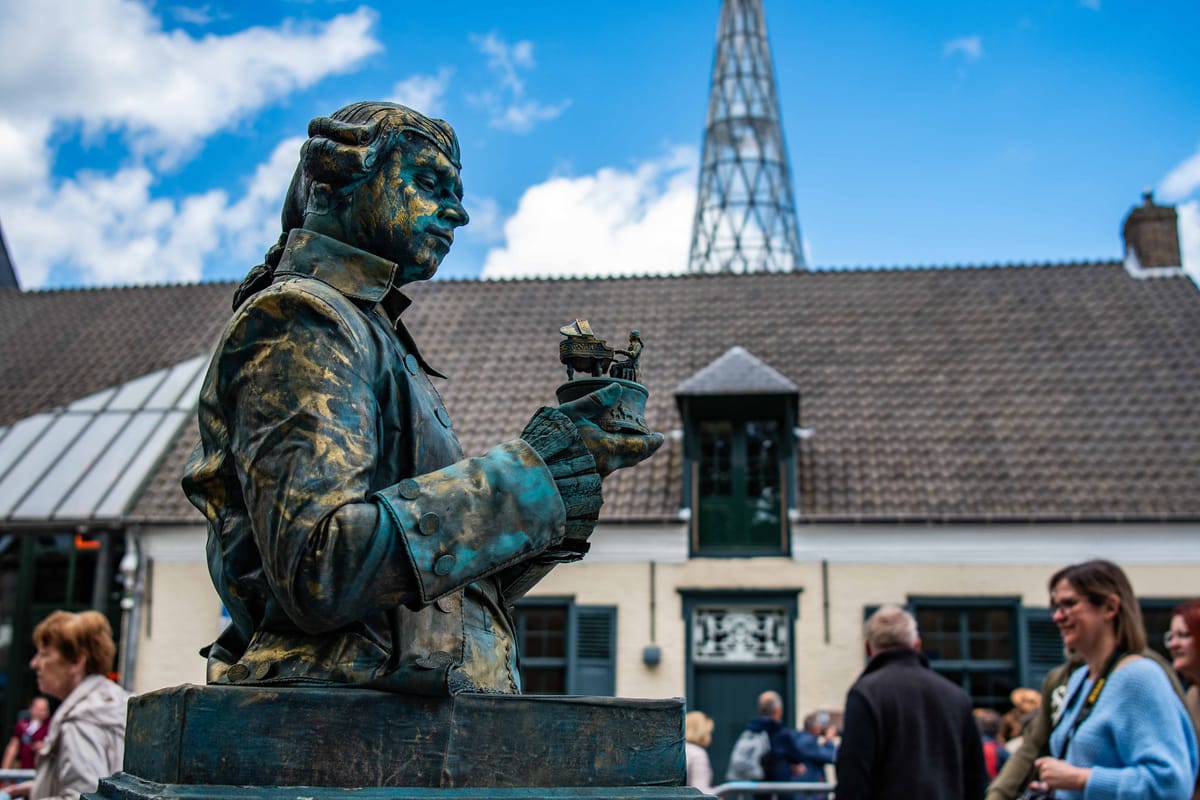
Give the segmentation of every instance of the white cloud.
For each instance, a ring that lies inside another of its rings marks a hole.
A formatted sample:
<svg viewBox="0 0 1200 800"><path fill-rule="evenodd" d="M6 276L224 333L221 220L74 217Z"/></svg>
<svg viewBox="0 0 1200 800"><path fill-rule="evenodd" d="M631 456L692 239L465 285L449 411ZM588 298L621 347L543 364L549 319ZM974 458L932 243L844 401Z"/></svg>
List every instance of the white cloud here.
<svg viewBox="0 0 1200 800"><path fill-rule="evenodd" d="M317 23L283 22L275 28L253 27L225 36L192 37L179 30L166 32L148 5L128 0L63 0L57 3L6 3L0 11L0 52L5 53L6 69L0 72L0 216L23 287L42 287L55 269L70 271L72 283L111 284L199 279L206 258L226 243L237 256L256 260L277 235L280 203L296 163L299 140L288 140L247 181L247 192L232 203L223 190L209 190L178 198L155 197L159 169L186 158L204 139L275 100L337 72L348 71L382 46L370 33L377 15L367 7ZM54 136L64 131L91 135L117 133L127 148L125 164L109 173L87 172L52 178Z"/></svg>
<svg viewBox="0 0 1200 800"><path fill-rule="evenodd" d="M524 40L509 45L493 31L485 35L471 34L468 39L487 57L488 66L497 76L502 87L519 96L524 93L524 84L517 72L518 67L531 70L535 65L532 42Z"/></svg>
<svg viewBox="0 0 1200 800"><path fill-rule="evenodd" d="M178 5L170 7L170 12L174 18L185 24L189 24L197 26L206 26L217 20L229 18L229 14L214 10L208 4L197 7Z"/></svg>
<svg viewBox="0 0 1200 800"><path fill-rule="evenodd" d="M1196 282L1200 284L1200 201L1194 200L1182 204L1177 207L1182 263L1183 268L1191 275Z"/></svg>
<svg viewBox="0 0 1200 800"><path fill-rule="evenodd" d="M978 34L949 40L943 45L943 57L948 57L959 53L968 61L977 61L983 57L982 39Z"/></svg>
<svg viewBox="0 0 1200 800"><path fill-rule="evenodd" d="M554 119L572 104L569 98L549 105L525 96L525 84L518 71L532 69L535 65L532 41L522 40L510 45L494 31L484 35L470 34L470 40L487 58L487 65L497 79L497 88L467 95L469 102L488 111L490 116L489 124L494 127L516 133L529 133L538 122Z"/></svg>
<svg viewBox="0 0 1200 800"><path fill-rule="evenodd" d="M147 6L130 0L64 0L53 3L9 3L0 30L0 51L5 53L5 68L0 75L0 114L5 118L31 118L81 125L85 133L121 132L137 153L176 159L205 138L253 110L331 74L348 70L382 47L370 34L377 14L365 7L322 23L304 24L286 21L276 28L253 27L225 36L192 37L180 30L166 32Z"/></svg>
<svg viewBox="0 0 1200 800"><path fill-rule="evenodd" d="M1200 146L1195 153L1172 169L1159 185L1159 193L1163 199L1172 202L1180 200L1190 195L1200 189Z"/></svg>
<svg viewBox="0 0 1200 800"><path fill-rule="evenodd" d="M570 106L571 102L568 98L555 106L546 106L532 100L515 103L508 106L497 116L491 120L491 124L496 127L518 133L528 133L537 122L554 119Z"/></svg>
<svg viewBox="0 0 1200 800"><path fill-rule="evenodd" d="M448 66L439 69L436 75L415 75L395 83L387 100L405 105L430 117L438 117L444 113L443 99L454 70Z"/></svg>
<svg viewBox="0 0 1200 800"><path fill-rule="evenodd" d="M525 190L516 212L504 225L506 245L488 251L482 273L487 278L560 275L664 274L686 272L696 193L699 154L694 147L676 147L660 158L640 164L630 171L607 167L583 177L556 177Z"/></svg>
<svg viewBox="0 0 1200 800"><path fill-rule="evenodd" d="M13 254L23 288L35 288L44 284L55 265L68 265L78 273L79 283L106 285L192 281L200 278L205 259L219 248L252 267L280 234L280 208L298 159L301 137L281 141L267 162L259 166L236 202L231 202L224 191L214 190L175 200L151 197L154 174L144 166L127 167L113 175L84 172L26 205L15 207L5 218L6 231L20 232L20 252ZM62 235L65 225L71 235Z"/></svg>
<svg viewBox="0 0 1200 800"><path fill-rule="evenodd" d="M503 217L499 203L493 198L489 197L467 198L467 207L470 218L470 224L463 232L485 244L493 244L504 240Z"/></svg>

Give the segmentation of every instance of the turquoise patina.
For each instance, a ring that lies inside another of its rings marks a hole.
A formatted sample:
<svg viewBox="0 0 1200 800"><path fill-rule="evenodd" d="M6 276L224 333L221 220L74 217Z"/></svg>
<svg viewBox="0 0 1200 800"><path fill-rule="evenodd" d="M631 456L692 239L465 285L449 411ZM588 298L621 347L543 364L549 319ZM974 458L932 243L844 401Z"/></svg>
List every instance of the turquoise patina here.
<svg viewBox="0 0 1200 800"><path fill-rule="evenodd" d="M211 684L354 685L433 695L470 690L519 693L515 636L506 608L557 564L582 558L599 510L602 476L652 455L663 442L660 434L612 433L595 424L619 402L620 392L600 392L537 412L521 436L475 458L464 458L447 412L429 377L440 375L424 360L401 318L409 303L400 286L433 275L467 215L462 206L457 141L447 124L387 103L359 103L313 122L285 205L281 241L244 282L200 393L200 444L184 470L184 491L209 520L208 558L213 581L233 621L208 651Z"/></svg>

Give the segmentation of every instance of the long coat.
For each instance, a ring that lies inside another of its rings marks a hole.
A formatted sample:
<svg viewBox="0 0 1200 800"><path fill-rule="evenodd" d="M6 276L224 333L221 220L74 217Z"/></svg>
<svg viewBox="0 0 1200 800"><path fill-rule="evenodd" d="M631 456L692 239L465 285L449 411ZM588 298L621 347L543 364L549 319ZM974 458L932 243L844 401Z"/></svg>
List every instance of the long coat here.
<svg viewBox="0 0 1200 800"><path fill-rule="evenodd" d="M82 793L96 791L99 779L110 776L122 768L127 711L128 692L102 675L87 675L63 701L50 720L48 733L37 758L36 773L30 796L39 800L75 800Z"/></svg>
<svg viewBox="0 0 1200 800"><path fill-rule="evenodd" d="M836 760L838 800L975 800L982 797L987 780L980 737L973 717L970 699L961 689L931 669L924 655L912 649L896 648L876 654L848 693L845 707L844 729Z"/></svg>
<svg viewBox="0 0 1200 800"><path fill-rule="evenodd" d="M520 438L499 446L479 458L464 458L448 414L428 375L439 375L423 359L400 319L410 301L392 286L396 264L311 231L294 230L270 286L243 303L226 328L201 390L199 417L201 442L185 469L183 488L209 521L208 560L214 583L233 621L209 651L209 683L359 685L440 696L463 690L519 692L514 631L506 607L556 563L581 557L552 551L565 532L565 507L545 462Z"/></svg>

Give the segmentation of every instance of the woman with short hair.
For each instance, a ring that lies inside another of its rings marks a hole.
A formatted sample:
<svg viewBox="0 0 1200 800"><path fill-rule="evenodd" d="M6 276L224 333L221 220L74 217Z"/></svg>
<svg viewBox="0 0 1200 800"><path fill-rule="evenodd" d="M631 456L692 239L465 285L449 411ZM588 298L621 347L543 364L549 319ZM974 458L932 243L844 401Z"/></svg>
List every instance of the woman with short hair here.
<svg viewBox="0 0 1200 800"><path fill-rule="evenodd" d="M1147 645L1140 610L1128 579L1120 567L1108 561L1096 560L1065 567L1049 580L1053 620L1058 627L1065 647L1074 651L1086 662L1071 675L1067 685L1067 700L1050 738L1050 755L1035 761L1043 787L1054 789L1056 800L1103 800L1134 796L1142 800L1188 800L1192 794L1200 758L1192 722L1161 667L1140 655Z"/></svg>
<svg viewBox="0 0 1200 800"><path fill-rule="evenodd" d="M36 674L39 692L63 701L51 719L49 731L38 757L35 780L9 788L8 797L38 800L75 800L83 793L96 791L100 778L110 776L122 767L128 693L105 676L113 667L116 649L110 624L102 614L92 611L76 613L57 610L35 627L32 637L37 651L29 664Z"/></svg>

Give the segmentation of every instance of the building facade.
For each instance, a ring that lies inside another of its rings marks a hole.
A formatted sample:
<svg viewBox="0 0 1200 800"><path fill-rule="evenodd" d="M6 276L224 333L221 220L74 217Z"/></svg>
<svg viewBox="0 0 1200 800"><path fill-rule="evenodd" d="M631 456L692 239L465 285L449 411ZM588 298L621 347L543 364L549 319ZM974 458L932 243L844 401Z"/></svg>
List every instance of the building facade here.
<svg viewBox="0 0 1200 800"><path fill-rule="evenodd" d="M1200 541L1200 292L1180 269L1142 255L1135 208L1123 261L1074 264L631 278L433 282L414 286L406 320L433 367L451 377L438 385L468 455L515 435L565 378L555 352L559 327L580 316L610 342L640 329L648 421L669 436L654 459L607 479L601 520L586 560L554 570L514 611L530 691L683 697L718 721L711 754L720 775L729 746L764 688L780 690L792 721L815 709L837 710L864 661L860 623L880 603L899 602L915 610L932 664L983 704L1005 709L1012 688L1034 684L1062 655L1047 609L1047 578L1059 566L1097 556L1127 567L1156 641L1175 601L1194 596ZM0 290L0 584L5 614L0 640L9 717L28 700L28 631L54 607L103 607L119 629L122 677L136 692L205 679L198 652L223 626L223 612L208 576L203 521L178 489L182 464L195 444L194 389L229 312L232 284L36 292Z"/></svg>

